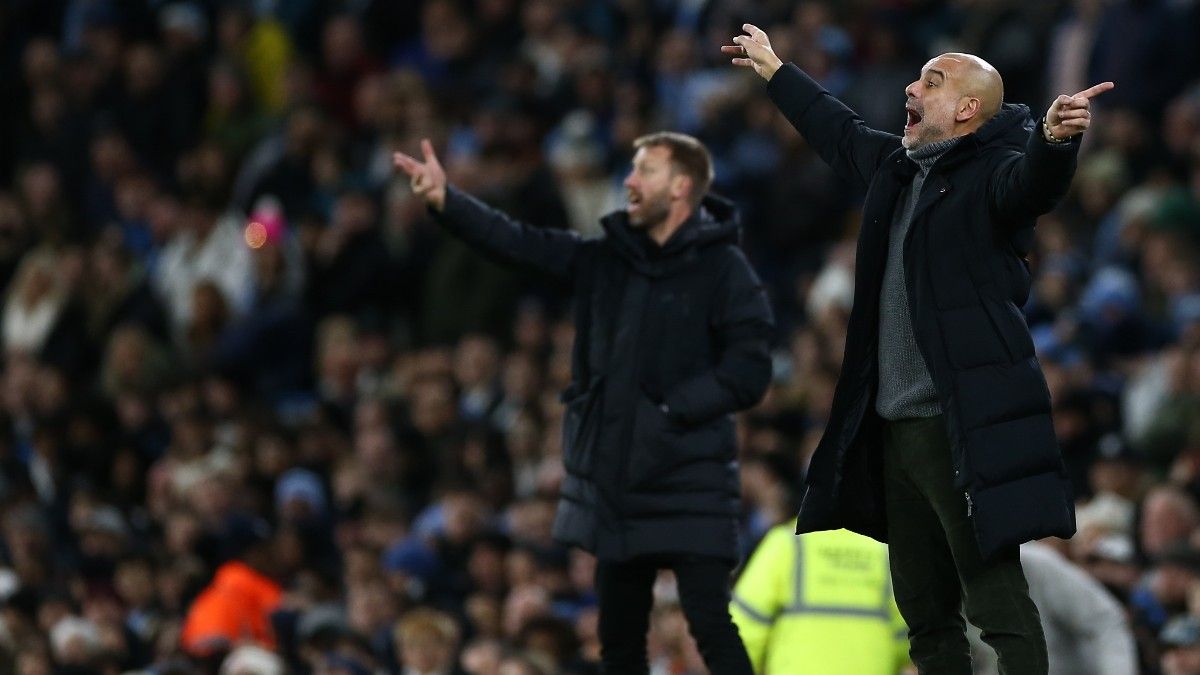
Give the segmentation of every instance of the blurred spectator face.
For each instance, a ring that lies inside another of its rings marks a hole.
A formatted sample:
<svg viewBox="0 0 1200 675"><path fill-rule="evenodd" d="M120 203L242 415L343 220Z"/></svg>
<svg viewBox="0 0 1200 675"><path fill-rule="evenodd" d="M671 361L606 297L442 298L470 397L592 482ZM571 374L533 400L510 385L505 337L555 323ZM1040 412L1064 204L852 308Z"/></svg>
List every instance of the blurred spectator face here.
<svg viewBox="0 0 1200 675"><path fill-rule="evenodd" d="M5 192L0 192L0 254L8 254L14 251L20 236L24 233L26 226L23 213L17 200L12 194Z"/></svg>
<svg viewBox="0 0 1200 675"><path fill-rule="evenodd" d="M429 378L414 385L411 403L411 414L413 426L426 437L437 435L444 431L454 422L456 407L451 383L446 378Z"/></svg>
<svg viewBox="0 0 1200 675"><path fill-rule="evenodd" d="M387 120L395 118L395 110L388 107L387 92L387 77L382 74L374 74L364 77L356 86L354 94L354 104L355 122L364 127L373 127L379 130L388 129Z"/></svg>
<svg viewBox="0 0 1200 675"><path fill-rule="evenodd" d="M175 511L166 520L166 545L168 552L174 556L185 555L191 552L202 534L200 524L197 518L189 512Z"/></svg>
<svg viewBox="0 0 1200 675"><path fill-rule="evenodd" d="M274 478L281 474L291 466L292 460L292 454L291 449L286 439L279 435L271 434L260 437L255 444L254 461L255 472L260 476L266 478Z"/></svg>
<svg viewBox="0 0 1200 675"><path fill-rule="evenodd" d="M354 68L363 56L363 48L361 28L357 19L350 15L341 15L334 18L325 24L322 42L322 53L325 67L332 72L343 72Z"/></svg>
<svg viewBox="0 0 1200 675"><path fill-rule="evenodd" d="M422 33L426 48L432 57L440 61L448 61L464 57L468 54L471 44L471 22L464 17L455 3L448 0L435 0L426 4L422 16Z"/></svg>
<svg viewBox="0 0 1200 675"><path fill-rule="evenodd" d="M484 336L477 335L465 337L460 341L455 357L455 375L461 387L469 389L489 386L494 380L498 371L499 351L494 341Z"/></svg>
<svg viewBox="0 0 1200 675"><path fill-rule="evenodd" d="M237 53L251 26L251 17L244 7L234 4L224 5L217 19L216 33L219 45L221 51L230 54Z"/></svg>
<svg viewBox="0 0 1200 675"><path fill-rule="evenodd" d="M351 191L339 197L335 204L332 216L332 226L347 232L357 232L369 229L375 224L376 216L376 208L374 202L367 194L356 191Z"/></svg>
<svg viewBox="0 0 1200 675"><path fill-rule="evenodd" d="M126 85L129 91L136 96L150 94L157 88L162 79L164 68L161 55L157 49L147 44L140 44L130 48L126 56Z"/></svg>
<svg viewBox="0 0 1200 675"><path fill-rule="evenodd" d="M518 548L510 551L506 558L505 565L509 585L513 587L532 584L536 576L536 561L532 552L528 549Z"/></svg>
<svg viewBox="0 0 1200 675"><path fill-rule="evenodd" d="M36 129L42 134L48 136L56 135L65 111L65 100L62 94L57 88L50 86L41 86L34 90L31 97L30 106L30 117Z"/></svg>
<svg viewBox="0 0 1200 675"><path fill-rule="evenodd" d="M505 583L504 552L495 546L482 542L476 544L471 551L467 566L470 576L476 588L492 591L500 591L504 589Z"/></svg>
<svg viewBox="0 0 1200 675"><path fill-rule="evenodd" d="M682 29L677 29L666 35L659 48L658 65L660 73L670 75L678 75L686 73L693 66L695 53L695 38L690 32Z"/></svg>
<svg viewBox="0 0 1200 675"><path fill-rule="evenodd" d="M350 587L347 594L347 617L351 628L363 635L372 635L395 619L396 602L383 578L376 578L364 584L360 584Z"/></svg>
<svg viewBox="0 0 1200 675"><path fill-rule="evenodd" d="M361 463L362 469L365 473L364 478L380 479L393 476L397 466L398 455L395 441L389 429L382 427L367 430L359 433L355 440L355 454ZM346 476L345 480L349 480L355 476ZM343 484L343 488L350 487Z"/></svg>
<svg viewBox="0 0 1200 675"><path fill-rule="evenodd" d="M100 637L96 625L92 622L75 616L67 616L58 620L50 631L51 643L55 660L62 665L88 665L100 646Z"/></svg>
<svg viewBox="0 0 1200 675"><path fill-rule="evenodd" d="M153 197L148 205L146 214L152 237L156 243L161 245L171 239L181 228L182 207L178 199L169 193L163 192Z"/></svg>
<svg viewBox="0 0 1200 675"><path fill-rule="evenodd" d="M54 81L58 78L58 72L61 65L60 54L58 46L51 38L41 37L30 40L26 45L22 57L22 68L26 84L31 87Z"/></svg>
<svg viewBox="0 0 1200 675"><path fill-rule="evenodd" d="M1195 504L1183 493L1170 488L1161 488L1153 491L1147 496L1142 507L1142 517L1140 533L1143 549L1147 555L1154 557L1162 553L1173 544L1185 542L1200 522Z"/></svg>
<svg viewBox="0 0 1200 675"><path fill-rule="evenodd" d="M532 357L525 353L515 353L505 361L503 380L503 386L506 395L515 401L530 402L534 401L541 390L537 363Z"/></svg>
<svg viewBox="0 0 1200 675"><path fill-rule="evenodd" d="M114 576L114 582L116 590L121 599L130 607L138 608L150 605L154 601L155 587L154 571L148 561L140 558L132 558L119 563Z"/></svg>
<svg viewBox="0 0 1200 675"><path fill-rule="evenodd" d="M16 663L16 675L52 675L52 665L47 655L42 652L35 649L28 649L23 651L17 656Z"/></svg>
<svg viewBox="0 0 1200 675"><path fill-rule="evenodd" d="M43 162L30 165L20 175L20 191L26 208L29 214L35 217L42 217L58 208L61 195L61 183L58 170L50 163Z"/></svg>
<svg viewBox="0 0 1200 675"><path fill-rule="evenodd" d="M212 281L202 281L193 289L192 306L192 324L197 327L218 328L224 325L227 314L226 302L220 288Z"/></svg>
<svg viewBox="0 0 1200 675"><path fill-rule="evenodd" d="M484 522L485 510L479 496L472 492L463 491L450 494L445 497L442 502L445 524L444 532L447 539L454 542L463 543L475 537L481 530Z"/></svg>
<svg viewBox="0 0 1200 675"><path fill-rule="evenodd" d="M449 615L435 610L417 609L405 616L397 625L394 636L397 649L405 666L419 673L448 673L452 670L459 632L457 626Z"/></svg>
<svg viewBox="0 0 1200 675"><path fill-rule="evenodd" d="M1185 567L1175 564L1165 564L1156 569L1152 575L1151 588L1158 600L1169 609L1180 609L1186 605L1189 592L1197 580L1197 574Z"/></svg>
<svg viewBox="0 0 1200 675"><path fill-rule="evenodd" d="M320 113L316 110L308 107L304 107L297 110L289 117L287 127L288 149L294 156L308 156L316 149L322 138L323 123Z"/></svg>
<svg viewBox="0 0 1200 675"><path fill-rule="evenodd" d="M569 574L572 586L580 594L586 594L592 592L594 585L596 559L593 555L581 549L571 548L570 553L570 561Z"/></svg>
<svg viewBox="0 0 1200 675"><path fill-rule="evenodd" d="M513 334L514 341L520 351L537 354L544 348L549 338L549 323L544 311L538 306L524 305L518 309L518 313L514 323Z"/></svg>
<svg viewBox="0 0 1200 675"><path fill-rule="evenodd" d="M356 331L353 323L343 318L334 318L326 321L321 327L318 340L319 346L319 373L324 385L331 387L338 396L348 395L354 391L359 365L356 343Z"/></svg>
<svg viewBox="0 0 1200 675"><path fill-rule="evenodd" d="M1162 658L1161 662L1163 675L1200 675L1200 644L1170 648Z"/></svg>
<svg viewBox="0 0 1200 675"><path fill-rule="evenodd" d="M230 115L237 112L245 99L245 82L234 65L230 63L219 63L212 68L208 81L209 103L212 109L224 115Z"/></svg>
<svg viewBox="0 0 1200 675"><path fill-rule="evenodd" d="M466 615L470 623L472 634L488 637L500 637L502 633L502 606L496 596L486 593L476 593L468 597L465 606Z"/></svg>
<svg viewBox="0 0 1200 675"><path fill-rule="evenodd" d="M515 638L530 619L537 617L550 615L550 598L545 589L533 584L526 584L513 589L506 600L504 608L504 619L503 623L505 634L511 639Z"/></svg>
<svg viewBox="0 0 1200 675"><path fill-rule="evenodd" d="M92 169L98 179L107 184L114 184L132 165L132 152L125 138L117 132L109 131L97 135L92 141L90 148L90 153Z"/></svg>
<svg viewBox="0 0 1200 675"><path fill-rule="evenodd" d="M555 505L547 501L539 500L527 500L514 505L510 510L509 514L513 538L520 542L541 546L552 546L552 537L551 533L555 511Z"/></svg>
<svg viewBox="0 0 1200 675"><path fill-rule="evenodd" d="M147 174L133 173L121 178L116 185L115 198L118 211L122 218L129 221L140 220L147 218L150 206L156 194L154 181Z"/></svg>
<svg viewBox="0 0 1200 675"><path fill-rule="evenodd" d="M673 199L686 198L690 180L674 170L671 160L671 150L665 146L643 146L637 150L633 159L632 169L624 181L627 199L626 211L631 225L638 228L652 228L664 221L669 213Z"/></svg>
<svg viewBox="0 0 1200 675"><path fill-rule="evenodd" d="M498 675L503 652L503 648L500 642L490 639L472 641L463 651L461 662L463 670L470 675Z"/></svg>
<svg viewBox="0 0 1200 675"><path fill-rule="evenodd" d="M526 412L520 412L514 419L505 438L508 451L515 462L531 462L539 459L538 455L542 440L541 430L532 415Z"/></svg>

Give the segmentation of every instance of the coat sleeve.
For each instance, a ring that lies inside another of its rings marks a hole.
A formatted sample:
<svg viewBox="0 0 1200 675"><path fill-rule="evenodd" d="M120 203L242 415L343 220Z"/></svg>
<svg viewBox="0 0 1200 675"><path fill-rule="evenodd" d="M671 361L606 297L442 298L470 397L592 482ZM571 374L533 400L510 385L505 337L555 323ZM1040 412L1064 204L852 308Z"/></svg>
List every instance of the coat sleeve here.
<svg viewBox="0 0 1200 675"><path fill-rule="evenodd" d="M774 320L764 287L740 249L731 246L730 262L725 267L723 282L718 285L719 296L710 322L717 335L720 354L716 367L674 385L664 398L671 417L686 424L701 423L717 416L731 413L754 406L764 395L772 374L770 343L774 328Z"/></svg>
<svg viewBox="0 0 1200 675"><path fill-rule="evenodd" d="M901 147L901 137L869 128L860 117L794 64L789 63L780 68L767 84L768 95L804 139L841 178L861 189L865 190L876 171L890 154Z"/></svg>
<svg viewBox="0 0 1200 675"><path fill-rule="evenodd" d="M1074 174L1082 135L1075 135L1069 143L1053 144L1046 141L1039 131L1043 122L1039 119L1027 142L1024 153L1014 152L1003 159L992 173L988 185L989 202L992 209L1005 224L1028 220L1049 212L1067 192Z"/></svg>
<svg viewBox="0 0 1200 675"><path fill-rule="evenodd" d="M775 619L791 599L787 581L794 575L795 549L789 527L775 527L768 533L753 554L733 590L730 612L756 674L766 673L767 654L770 635Z"/></svg>
<svg viewBox="0 0 1200 675"><path fill-rule="evenodd" d="M578 254L586 240L571 231L535 227L518 221L504 213L485 204L476 198L452 186L448 186L443 212L430 211L434 219L457 237L503 263L525 266L546 274L565 279L572 276Z"/></svg>

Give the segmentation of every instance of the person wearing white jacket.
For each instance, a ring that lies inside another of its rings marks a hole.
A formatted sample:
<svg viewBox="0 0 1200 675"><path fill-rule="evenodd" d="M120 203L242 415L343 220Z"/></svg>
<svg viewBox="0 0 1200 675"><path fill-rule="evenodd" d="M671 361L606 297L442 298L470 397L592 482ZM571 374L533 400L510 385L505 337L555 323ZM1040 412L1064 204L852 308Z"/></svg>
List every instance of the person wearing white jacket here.
<svg viewBox="0 0 1200 675"><path fill-rule="evenodd" d="M1138 671L1135 643L1124 610L1106 588L1083 570L1049 546L1032 541L1020 547L1021 562L1028 582L1031 597L1038 609L1047 644L1049 659L1049 675L1136 675ZM978 630L972 629L970 635L976 662L976 675L992 675L997 672L994 652L981 641Z"/></svg>

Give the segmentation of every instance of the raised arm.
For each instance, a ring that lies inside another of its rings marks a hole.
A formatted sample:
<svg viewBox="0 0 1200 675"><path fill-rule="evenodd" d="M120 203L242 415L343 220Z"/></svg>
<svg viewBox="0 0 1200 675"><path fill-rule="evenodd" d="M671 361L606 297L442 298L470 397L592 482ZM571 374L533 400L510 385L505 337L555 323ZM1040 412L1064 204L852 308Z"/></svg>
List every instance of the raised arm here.
<svg viewBox="0 0 1200 675"><path fill-rule="evenodd" d="M544 273L563 278L571 276L577 254L585 241L578 234L568 231L534 227L516 220L504 213L449 185L444 171L429 140L423 138L421 145L425 161L421 162L403 152L395 152L393 158L395 167L408 176L414 193L425 201L436 220L456 236L502 262L526 266Z"/></svg>
<svg viewBox="0 0 1200 675"><path fill-rule="evenodd" d="M751 24L743 24L746 34L734 38L735 45L722 46L722 52L733 57L733 65L751 68L768 82L767 93L793 126L830 166L845 180L861 189L865 189L874 173L890 153L901 147L901 137L869 128L860 117L794 64L784 64L774 52L765 31Z"/></svg>
<svg viewBox="0 0 1200 675"><path fill-rule="evenodd" d="M1024 153L1015 153L1004 160L993 174L988 188L992 209L1006 221L1018 221L1039 216L1051 210L1068 190L1075 171L1081 135L1090 125L1090 99L1115 87L1112 82L1103 82L1071 96L1061 95L1054 101L1029 138Z"/></svg>

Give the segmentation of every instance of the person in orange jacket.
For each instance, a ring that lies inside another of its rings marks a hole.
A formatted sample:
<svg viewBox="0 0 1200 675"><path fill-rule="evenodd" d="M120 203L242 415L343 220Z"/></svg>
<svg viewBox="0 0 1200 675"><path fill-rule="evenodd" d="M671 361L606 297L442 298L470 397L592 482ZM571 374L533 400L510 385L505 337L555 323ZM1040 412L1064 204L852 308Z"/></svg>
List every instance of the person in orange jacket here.
<svg viewBox="0 0 1200 675"><path fill-rule="evenodd" d="M180 636L181 647L195 657L209 656L226 651L237 645L250 643L269 649L276 647L269 615L279 607L282 597L282 588L271 576L271 532L266 522L258 519L237 519L232 522L226 534L238 553L218 568L208 586L196 597L188 611Z"/></svg>

